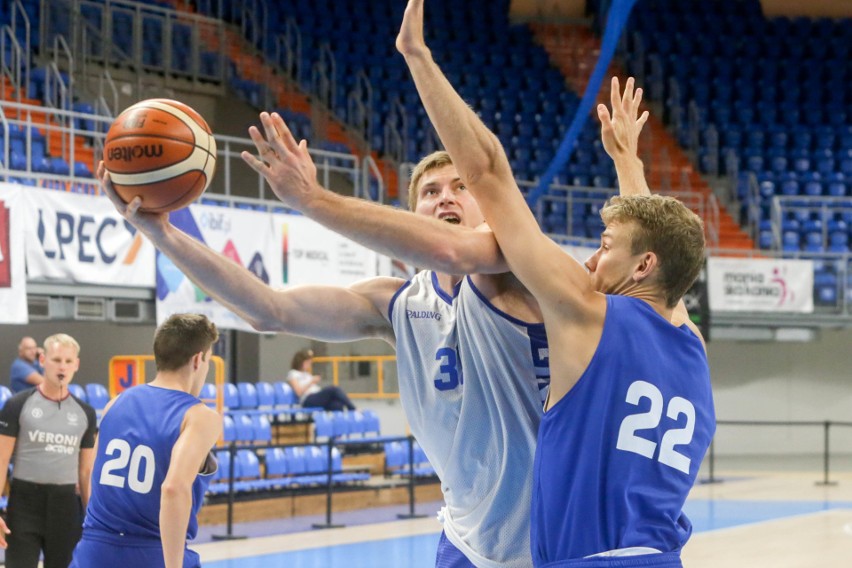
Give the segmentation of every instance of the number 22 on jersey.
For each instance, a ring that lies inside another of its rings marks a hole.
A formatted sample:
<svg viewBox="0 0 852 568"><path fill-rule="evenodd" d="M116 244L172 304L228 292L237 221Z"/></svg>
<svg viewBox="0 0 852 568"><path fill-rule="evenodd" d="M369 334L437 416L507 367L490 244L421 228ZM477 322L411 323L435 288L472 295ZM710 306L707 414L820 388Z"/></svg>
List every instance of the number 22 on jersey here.
<svg viewBox="0 0 852 568"><path fill-rule="evenodd" d="M694 405L689 401L681 397L673 397L666 406L662 393L655 385L641 380L632 383L627 391L626 402L637 407L642 397L650 400L650 407L647 411L626 416L621 423L616 448L622 450L635 453L653 460L658 444L637 434L640 430L655 430L660 423L664 406L666 407L666 417L676 421L682 413L687 420L683 427L666 430L662 437L657 461L689 475L691 458L675 450L675 446L686 445L692 441L696 416Z"/></svg>

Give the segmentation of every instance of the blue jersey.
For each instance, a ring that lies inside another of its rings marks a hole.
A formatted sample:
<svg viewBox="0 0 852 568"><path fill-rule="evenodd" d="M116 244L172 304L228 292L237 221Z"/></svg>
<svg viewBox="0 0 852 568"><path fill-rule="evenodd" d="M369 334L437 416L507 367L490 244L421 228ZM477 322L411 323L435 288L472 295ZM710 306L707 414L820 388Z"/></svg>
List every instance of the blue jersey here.
<svg viewBox="0 0 852 568"><path fill-rule="evenodd" d="M127 390L118 397L101 422L97 453L93 469L91 495L84 523L84 538L88 530L100 534L114 534L118 540L125 536L137 539L160 540L159 517L162 485L169 468L172 450L180 434L185 413L192 407L200 403L199 399L185 392L146 385L141 385ZM197 514L213 472L206 471L197 477L193 485L193 502L187 532L187 540L194 538L197 532Z"/></svg>
<svg viewBox="0 0 852 568"><path fill-rule="evenodd" d="M707 358L701 341L687 326L675 327L643 300L622 296L607 296L607 310L602 337L590 364L574 387L545 413L540 424L535 461L531 529L533 559L537 566L627 548L646 548L668 553L678 553L691 533L691 524L681 511L715 431L715 417Z"/></svg>

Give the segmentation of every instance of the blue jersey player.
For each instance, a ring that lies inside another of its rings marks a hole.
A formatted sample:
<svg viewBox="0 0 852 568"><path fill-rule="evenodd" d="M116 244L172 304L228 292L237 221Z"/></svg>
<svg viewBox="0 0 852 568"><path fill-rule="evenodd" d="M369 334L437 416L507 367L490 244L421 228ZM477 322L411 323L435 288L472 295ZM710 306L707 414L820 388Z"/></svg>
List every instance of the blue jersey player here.
<svg viewBox="0 0 852 568"><path fill-rule="evenodd" d="M688 317L682 298L703 267L705 250L703 224L697 216L673 198L649 195L640 163L632 149L618 142L621 136L642 126L631 80L620 99L617 79L613 80L611 116L604 106L598 107L605 147L611 155L627 158L624 178L619 174L624 196L613 198L601 212L606 227L599 248L583 267L542 233L516 185L503 146L448 84L422 42L422 25L413 25L397 41L411 47L406 57L423 102L440 137L489 222L512 271L537 298L542 309L550 347L551 385L538 435L534 472L531 526L532 555L535 566L680 566L680 552L692 529L681 510L715 430L714 408L703 338ZM404 17L418 24L422 22L423 0L410 0Z"/></svg>
<svg viewBox="0 0 852 568"><path fill-rule="evenodd" d="M201 565L199 555L185 546L197 533L197 514L217 463L209 452L222 431L221 417L197 398L207 376L213 344L219 337L215 325L204 316L192 314L174 314L158 327L153 341L157 375L150 383L131 388L121 394L107 406L101 423L91 484L92 488L83 528L83 535L74 552L72 567L119 566L126 568L194 568Z"/></svg>

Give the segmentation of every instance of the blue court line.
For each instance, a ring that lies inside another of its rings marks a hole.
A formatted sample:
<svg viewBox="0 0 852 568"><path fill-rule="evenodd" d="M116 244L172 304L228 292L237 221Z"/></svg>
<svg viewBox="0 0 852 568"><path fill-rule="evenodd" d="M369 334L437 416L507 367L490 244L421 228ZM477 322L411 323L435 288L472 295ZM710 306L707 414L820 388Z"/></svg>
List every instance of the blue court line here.
<svg viewBox="0 0 852 568"><path fill-rule="evenodd" d="M423 535L330 546L203 563L205 568L263 568L283 566L298 568L374 568L378 566L405 566L409 568L433 568L440 532L430 535ZM852 502L717 500L689 499L683 509L691 521L696 533L740 526L832 510L852 509Z"/></svg>
<svg viewBox="0 0 852 568"><path fill-rule="evenodd" d="M700 532L714 530L761 522L837 509L852 509L852 502L802 501L768 501L734 500L714 500L690 499L685 503L684 512L693 524L693 531Z"/></svg>
<svg viewBox="0 0 852 568"><path fill-rule="evenodd" d="M329 568L334 567L357 568L374 568L378 566L404 566L410 568L434 568L436 551L440 535L437 531L434 535L423 535L332 546L210 562L204 562L204 568L267 568L271 567L306 568Z"/></svg>

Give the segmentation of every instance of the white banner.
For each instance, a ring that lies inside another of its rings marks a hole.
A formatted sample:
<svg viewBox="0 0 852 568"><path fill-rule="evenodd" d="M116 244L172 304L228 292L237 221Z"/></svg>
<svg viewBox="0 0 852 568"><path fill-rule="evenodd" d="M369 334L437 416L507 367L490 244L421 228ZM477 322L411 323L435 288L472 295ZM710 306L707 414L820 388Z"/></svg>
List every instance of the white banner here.
<svg viewBox="0 0 852 568"><path fill-rule="evenodd" d="M24 256L23 198L23 190L19 186L0 183L0 324L28 324L28 311L26 291L26 278Z"/></svg>
<svg viewBox="0 0 852 568"><path fill-rule="evenodd" d="M273 230L273 216L267 213L212 206L193 205L170 215L171 221L176 227L240 265L247 268L265 282L279 288L281 268L281 244L276 240ZM157 297L156 308L158 325L173 314L187 312L204 314L220 328L253 331L252 327L240 317L211 298L186 277L165 255L157 253Z"/></svg>
<svg viewBox="0 0 852 568"><path fill-rule="evenodd" d="M122 286L153 287L155 282L154 259L154 247L121 217L108 199L27 187L24 214L24 228L26 232L26 253L27 273L30 280L53 280L67 282Z"/></svg>
<svg viewBox="0 0 852 568"><path fill-rule="evenodd" d="M707 262L707 273L710 311L784 312L807 313L813 312L813 262L809 260L757 259L711 258Z"/></svg>
<svg viewBox="0 0 852 568"><path fill-rule="evenodd" d="M279 272L281 279L279 285L314 284L345 286L360 280L377 276L377 253L349 240L305 217L289 215L275 215L275 232L278 242L281 243L284 272Z"/></svg>

